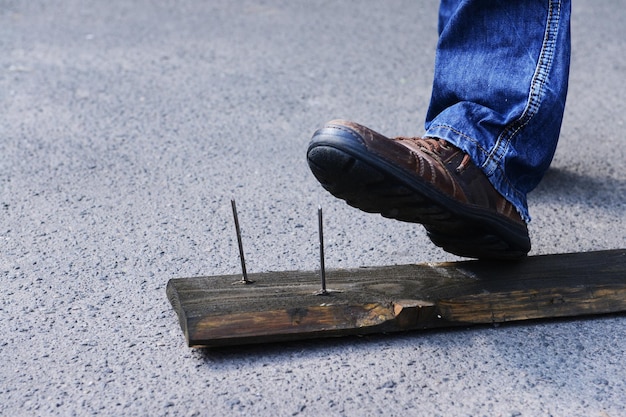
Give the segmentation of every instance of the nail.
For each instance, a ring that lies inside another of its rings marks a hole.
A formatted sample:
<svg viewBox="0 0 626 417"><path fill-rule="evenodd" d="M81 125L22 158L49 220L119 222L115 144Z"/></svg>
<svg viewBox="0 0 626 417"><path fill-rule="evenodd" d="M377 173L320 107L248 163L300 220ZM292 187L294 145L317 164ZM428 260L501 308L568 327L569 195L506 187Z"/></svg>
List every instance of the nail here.
<svg viewBox="0 0 626 417"><path fill-rule="evenodd" d="M241 233L238 218L235 200L231 198L231 203L235 225L237 237L240 258L242 270L242 280L238 283L248 284L253 282L248 279L243 249Z"/></svg>
<svg viewBox="0 0 626 417"><path fill-rule="evenodd" d="M315 294L322 295L327 295L328 293L326 287L326 283L324 255L324 250L323 227L323 215L321 206L318 206L318 227L319 231L320 251L320 264L321 286L321 290Z"/></svg>

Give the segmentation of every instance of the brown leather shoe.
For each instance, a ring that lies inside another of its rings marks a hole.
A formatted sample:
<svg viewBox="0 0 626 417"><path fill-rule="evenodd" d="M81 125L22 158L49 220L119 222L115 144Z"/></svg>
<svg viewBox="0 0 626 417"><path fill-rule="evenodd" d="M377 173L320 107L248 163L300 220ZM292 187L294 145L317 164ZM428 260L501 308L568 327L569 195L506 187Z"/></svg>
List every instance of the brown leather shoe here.
<svg viewBox="0 0 626 417"><path fill-rule="evenodd" d="M388 138L368 128L352 122L335 120L315 132L308 148L307 156L310 169L325 189L335 196L366 212L379 213L388 218L423 224L432 242L451 253L472 258L517 259L525 256L530 249L530 241L527 228L514 206L498 193L481 170L470 160L469 156L444 140L432 138Z"/></svg>

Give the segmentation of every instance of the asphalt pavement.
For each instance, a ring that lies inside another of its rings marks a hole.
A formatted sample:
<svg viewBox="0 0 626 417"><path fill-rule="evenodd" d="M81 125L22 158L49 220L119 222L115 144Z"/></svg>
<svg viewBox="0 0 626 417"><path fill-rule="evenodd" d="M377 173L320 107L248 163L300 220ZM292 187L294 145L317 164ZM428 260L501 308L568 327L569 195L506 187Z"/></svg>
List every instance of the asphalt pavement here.
<svg viewBox="0 0 626 417"><path fill-rule="evenodd" d="M615 315L363 337L208 350L188 349L164 289L170 278L238 273L240 267L229 199L236 198L249 272L317 269L317 206L324 206L327 269L460 260L431 245L420 225L406 224L359 212L327 194L311 175L304 156L311 133L324 122L338 117L353 120L390 135L421 135L432 79L438 3L434 1L312 1L88 0L32 1L0 0L0 416L296 416L623 416L626 403L626 315ZM626 1L577 0L573 6L573 50L569 97L560 141L551 170L530 197L532 255L623 248L626 244L626 162L624 146L626 103Z"/></svg>

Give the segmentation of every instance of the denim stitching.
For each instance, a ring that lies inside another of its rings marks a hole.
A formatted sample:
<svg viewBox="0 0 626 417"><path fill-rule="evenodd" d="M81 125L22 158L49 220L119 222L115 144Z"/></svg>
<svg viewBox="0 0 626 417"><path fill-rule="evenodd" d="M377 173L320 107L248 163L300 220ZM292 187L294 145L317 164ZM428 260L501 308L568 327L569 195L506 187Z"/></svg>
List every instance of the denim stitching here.
<svg viewBox="0 0 626 417"><path fill-rule="evenodd" d="M561 1L550 1L547 22L541 52L533 78L531 83L527 105L520 117L505 128L498 138L490 154L483 164L483 168L491 167L486 174L491 175L496 169L501 169L500 162L506 153L511 141L532 119L537 113L541 104L541 98L544 92L546 83L551 69L554 56L556 41L558 36L561 7Z"/></svg>

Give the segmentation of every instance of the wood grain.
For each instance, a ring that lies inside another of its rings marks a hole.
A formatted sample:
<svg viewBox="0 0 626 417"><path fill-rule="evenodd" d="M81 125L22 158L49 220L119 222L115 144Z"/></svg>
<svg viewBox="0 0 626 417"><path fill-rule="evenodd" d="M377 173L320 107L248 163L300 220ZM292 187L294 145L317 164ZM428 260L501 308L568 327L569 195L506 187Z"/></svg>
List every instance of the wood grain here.
<svg viewBox="0 0 626 417"><path fill-rule="evenodd" d="M326 279L330 295L315 295L320 288L319 272L294 271L248 274L254 284L240 285L240 276L231 275L173 279L168 282L167 295L177 315L188 345L195 347L221 346L411 330L463 325L620 312L626 310L626 249L593 252L535 256L516 263L475 261L374 267L326 271Z"/></svg>

